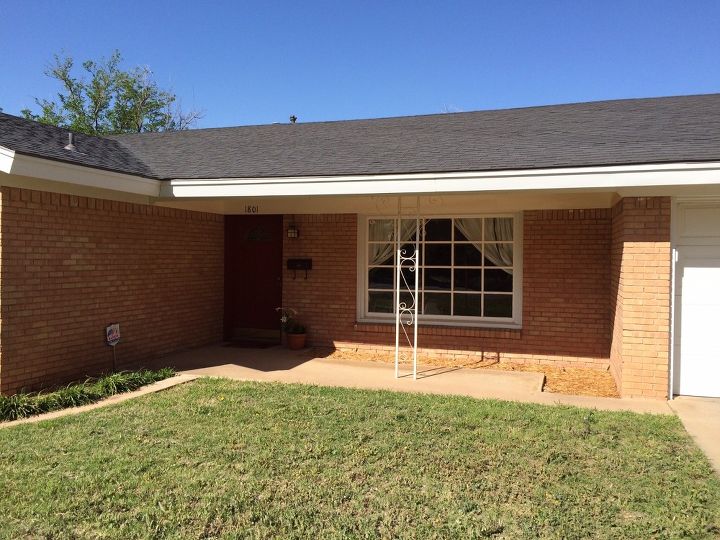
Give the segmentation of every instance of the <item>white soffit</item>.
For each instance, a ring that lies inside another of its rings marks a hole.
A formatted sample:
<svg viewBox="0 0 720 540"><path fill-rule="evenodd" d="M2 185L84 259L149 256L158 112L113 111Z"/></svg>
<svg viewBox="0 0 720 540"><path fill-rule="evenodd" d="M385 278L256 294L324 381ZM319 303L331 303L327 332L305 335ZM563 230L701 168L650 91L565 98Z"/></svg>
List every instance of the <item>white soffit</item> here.
<svg viewBox="0 0 720 540"><path fill-rule="evenodd" d="M0 146L0 171L5 173L10 174L15 156L15 152L12 150L2 146Z"/></svg>
<svg viewBox="0 0 720 540"><path fill-rule="evenodd" d="M224 214L312 214L357 213L369 215L396 215L400 201L404 211L413 215L418 212L425 216L453 214L460 215L503 212L514 213L527 209L563 209L610 208L616 201L615 193L611 191L584 190L571 192L545 191L493 192L449 194L413 195L350 195L303 197L249 197L161 199L154 203L162 206Z"/></svg>
<svg viewBox="0 0 720 540"><path fill-rule="evenodd" d="M82 186L116 191L152 197L157 197L160 192L161 181L132 175L109 171L58 161L39 158L16 153L4 147L0 147L0 171L11 175L27 177Z"/></svg>
<svg viewBox="0 0 720 540"><path fill-rule="evenodd" d="M404 174L356 176L264 178L210 179L175 179L164 183L161 190L161 198L207 197L260 197L326 195L383 195L437 193L460 193L494 191L593 189L614 189L626 187L707 185L720 185L720 162L706 163L689 163L526 170L514 171Z"/></svg>

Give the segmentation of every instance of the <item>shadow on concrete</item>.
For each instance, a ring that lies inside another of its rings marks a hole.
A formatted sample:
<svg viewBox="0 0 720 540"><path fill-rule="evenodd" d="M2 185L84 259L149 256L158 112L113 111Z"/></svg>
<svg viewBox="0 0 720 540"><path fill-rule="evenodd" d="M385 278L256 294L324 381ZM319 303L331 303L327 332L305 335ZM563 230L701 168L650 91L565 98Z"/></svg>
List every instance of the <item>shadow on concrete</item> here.
<svg viewBox="0 0 720 540"><path fill-rule="evenodd" d="M477 362L469 363L458 366L418 366L417 379L426 378L453 372L465 369L474 369L487 367L491 365L499 363L497 360L488 361L484 360L478 360ZM408 364L401 364L399 378L412 378L412 365Z"/></svg>
<svg viewBox="0 0 720 540"><path fill-rule="evenodd" d="M463 369L462 367L439 367L426 368L418 369L417 374L417 379L422 379L456 371ZM412 367L401 366L401 373L398 378L412 378Z"/></svg>
<svg viewBox="0 0 720 540"><path fill-rule="evenodd" d="M245 343L240 346L232 342L223 342L211 346L186 351L155 359L144 363L143 367L154 368L171 367L178 371L188 371L223 366L236 366L262 372L289 371L314 359L323 359L332 353L332 349L309 348L298 350L290 350L280 345L253 347L251 344Z"/></svg>

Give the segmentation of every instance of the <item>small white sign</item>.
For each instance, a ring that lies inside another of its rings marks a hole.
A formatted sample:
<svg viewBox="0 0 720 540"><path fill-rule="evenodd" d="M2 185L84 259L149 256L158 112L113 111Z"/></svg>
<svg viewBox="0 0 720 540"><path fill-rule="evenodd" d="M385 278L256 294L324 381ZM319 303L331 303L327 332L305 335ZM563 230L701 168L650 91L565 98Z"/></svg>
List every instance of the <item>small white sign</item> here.
<svg viewBox="0 0 720 540"><path fill-rule="evenodd" d="M121 335L120 332L120 327L119 323L115 323L106 327L106 341L109 346L115 346L120 340Z"/></svg>

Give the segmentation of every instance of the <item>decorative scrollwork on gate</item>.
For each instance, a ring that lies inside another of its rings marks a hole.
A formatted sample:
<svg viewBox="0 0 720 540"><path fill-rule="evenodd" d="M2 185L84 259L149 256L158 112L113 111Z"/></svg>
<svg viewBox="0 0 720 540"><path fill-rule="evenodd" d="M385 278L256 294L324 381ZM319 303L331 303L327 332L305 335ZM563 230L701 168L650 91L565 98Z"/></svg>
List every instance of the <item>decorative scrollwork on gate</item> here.
<svg viewBox="0 0 720 540"><path fill-rule="evenodd" d="M404 337L403 346L407 345L412 351L413 378L417 379L417 324L419 297L419 251L416 244L416 248L412 254L408 255L405 249L398 249L396 263L396 288L395 292L396 314L395 372L396 377L400 376L399 366L400 362L401 342L400 336L401 330ZM408 283L407 273L413 276L412 283ZM419 223L417 232L419 235Z"/></svg>

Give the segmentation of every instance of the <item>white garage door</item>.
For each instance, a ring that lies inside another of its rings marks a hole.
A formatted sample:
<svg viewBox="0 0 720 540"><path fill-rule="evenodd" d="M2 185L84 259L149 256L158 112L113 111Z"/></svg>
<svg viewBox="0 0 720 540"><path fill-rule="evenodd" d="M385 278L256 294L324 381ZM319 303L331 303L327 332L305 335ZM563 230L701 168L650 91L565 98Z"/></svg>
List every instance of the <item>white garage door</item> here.
<svg viewBox="0 0 720 540"><path fill-rule="evenodd" d="M699 396L720 397L720 204L698 203L678 204L674 217L677 252L675 294L674 387L674 394Z"/></svg>

